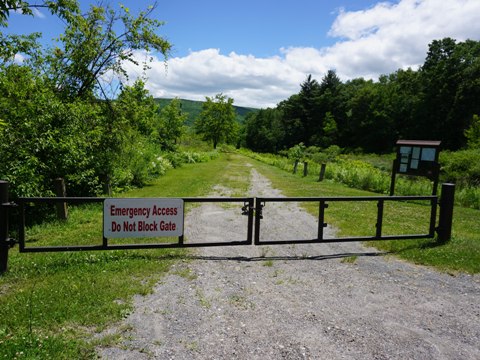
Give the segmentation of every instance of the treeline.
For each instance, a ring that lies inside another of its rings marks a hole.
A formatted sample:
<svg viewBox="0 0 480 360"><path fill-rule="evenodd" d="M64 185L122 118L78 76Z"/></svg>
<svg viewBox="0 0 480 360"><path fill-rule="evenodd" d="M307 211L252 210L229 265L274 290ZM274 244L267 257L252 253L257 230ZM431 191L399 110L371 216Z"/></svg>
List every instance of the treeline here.
<svg viewBox="0 0 480 360"><path fill-rule="evenodd" d="M86 196L104 193L109 186L118 189L143 184L152 177L162 174L166 169L183 161L195 161L194 155L175 152L178 140L183 134L186 115L181 111L179 101L173 100L161 110L140 80L129 86L123 86L118 80L106 82L113 74L126 75L124 67L127 62L135 62L132 49L156 50L167 56L171 45L154 32L162 23L149 18L153 7L135 17L124 7L118 12L102 6L91 6L87 12L81 12L77 1L63 2L47 2L45 6L65 23L65 31L54 46L44 49L38 42L40 34L22 35L7 35L0 33L0 179L9 181L12 196L50 196L54 191L53 180L59 177L66 179L68 196ZM10 10L31 14L32 5L24 1L10 1L0 11L0 26L7 27ZM110 86L119 88L114 101L106 94ZM122 29L119 34L114 31L118 28Z"/></svg>
<svg viewBox="0 0 480 360"><path fill-rule="evenodd" d="M467 145L468 138L465 134L474 124L476 115L480 114L480 41L457 42L449 37L431 42L424 64L417 70L408 69L381 76L377 82L360 78L342 82L332 69L319 82L310 76L302 83L300 92L281 102L277 107L265 109L248 115L245 126L245 145L253 151L274 153L288 149L300 143L321 148L337 145L346 150L381 153L391 152L396 139L410 139L441 140L443 149L457 150Z"/></svg>

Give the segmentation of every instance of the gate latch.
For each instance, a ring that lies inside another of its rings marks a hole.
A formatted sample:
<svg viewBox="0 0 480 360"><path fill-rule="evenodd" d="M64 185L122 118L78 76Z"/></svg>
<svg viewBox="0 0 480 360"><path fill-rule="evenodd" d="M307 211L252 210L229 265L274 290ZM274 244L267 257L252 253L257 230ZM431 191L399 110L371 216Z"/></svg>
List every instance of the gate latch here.
<svg viewBox="0 0 480 360"><path fill-rule="evenodd" d="M249 215L249 211L253 208L251 208L249 202L244 202L244 206L242 208L242 215L244 215L248 216Z"/></svg>
<svg viewBox="0 0 480 360"><path fill-rule="evenodd" d="M263 220L263 208L265 205L264 201L260 204L258 208L250 206L248 202L245 202L243 207L242 208L242 215L244 215L248 216L250 211L251 210L255 211L261 220L262 218Z"/></svg>

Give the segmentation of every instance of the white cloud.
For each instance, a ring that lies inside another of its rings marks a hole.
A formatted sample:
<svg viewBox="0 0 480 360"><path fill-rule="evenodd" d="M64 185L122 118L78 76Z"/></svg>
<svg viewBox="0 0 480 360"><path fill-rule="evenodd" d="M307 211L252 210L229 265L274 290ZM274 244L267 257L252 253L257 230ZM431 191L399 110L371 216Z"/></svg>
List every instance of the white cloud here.
<svg viewBox="0 0 480 360"><path fill-rule="evenodd" d="M280 49L280 56L263 58L233 53L224 56L219 49L207 49L190 53L186 56L169 59L166 70L163 59L154 58L151 68L147 73L148 80L147 87L155 97L178 97L196 100L204 100L205 96L212 96L220 92L232 97L237 105L257 107L271 107L299 91L299 86L309 73L320 82L328 69L335 69L340 77L344 80L360 77L376 79L379 75L390 73L400 68L417 67L424 62L429 43L433 40L448 37L461 41L469 39L480 40L480 0L402 0L396 3L383 2L365 10L352 12L340 10L328 34L340 40L332 46L320 49L292 47ZM141 73L135 68L130 66L129 71L133 77Z"/></svg>
<svg viewBox="0 0 480 360"><path fill-rule="evenodd" d="M15 54L14 57L14 63L18 64L22 64L25 60L25 57L21 54Z"/></svg>
<svg viewBox="0 0 480 360"><path fill-rule="evenodd" d="M36 8L34 8L32 9L33 13L34 16L42 19L46 18L45 14L44 14L38 9Z"/></svg>

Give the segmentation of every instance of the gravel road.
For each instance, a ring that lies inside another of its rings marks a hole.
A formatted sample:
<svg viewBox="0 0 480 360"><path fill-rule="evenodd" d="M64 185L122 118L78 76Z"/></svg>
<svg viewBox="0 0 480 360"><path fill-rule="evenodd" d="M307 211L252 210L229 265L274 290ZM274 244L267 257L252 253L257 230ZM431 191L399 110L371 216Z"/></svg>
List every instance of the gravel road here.
<svg viewBox="0 0 480 360"><path fill-rule="evenodd" d="M462 274L454 276L404 262L357 243L344 244L299 244L295 245L224 247L196 249L189 258L177 263L163 280L157 284L152 295L136 297L134 310L124 322L108 331L122 334L123 341L114 347L97 349L103 359L401 359L480 359L480 277ZM193 209L186 219L186 236L189 241L214 241L243 239L246 229L246 217L239 216L239 209L217 204L206 204ZM291 203L269 203L264 212L265 222L261 227L269 239L304 238L315 237L317 220ZM272 188L268 180L252 169L251 196L281 196L280 192ZM216 195L228 195L228 189L216 188ZM334 229L327 228L327 237L333 235Z"/></svg>

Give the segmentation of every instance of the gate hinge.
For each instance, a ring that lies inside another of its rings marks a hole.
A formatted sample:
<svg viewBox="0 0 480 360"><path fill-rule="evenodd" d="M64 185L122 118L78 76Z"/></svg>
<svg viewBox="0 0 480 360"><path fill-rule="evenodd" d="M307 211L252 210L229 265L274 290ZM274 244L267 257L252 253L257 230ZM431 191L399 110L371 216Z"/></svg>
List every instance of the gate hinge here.
<svg viewBox="0 0 480 360"><path fill-rule="evenodd" d="M6 207L15 208L13 207L18 207L18 204L14 202L8 202L0 204L1 206Z"/></svg>

